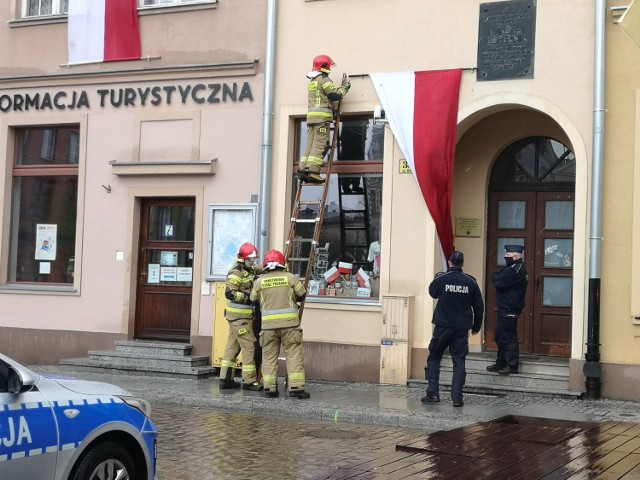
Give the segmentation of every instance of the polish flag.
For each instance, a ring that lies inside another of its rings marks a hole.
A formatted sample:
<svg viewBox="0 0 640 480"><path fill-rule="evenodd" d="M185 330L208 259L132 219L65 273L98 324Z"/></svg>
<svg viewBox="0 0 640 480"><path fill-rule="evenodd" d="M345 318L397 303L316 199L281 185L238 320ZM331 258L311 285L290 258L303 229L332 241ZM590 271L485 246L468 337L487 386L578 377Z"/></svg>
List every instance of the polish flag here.
<svg viewBox="0 0 640 480"><path fill-rule="evenodd" d="M339 262L338 267L339 272L342 274L351 274L353 269L353 264L351 263L343 262Z"/></svg>
<svg viewBox="0 0 640 480"><path fill-rule="evenodd" d="M141 47L137 4L137 0L69 0L68 23L68 40L69 64L83 63L137 60L141 58Z"/></svg>
<svg viewBox="0 0 640 480"><path fill-rule="evenodd" d="M332 284L341 276L339 271L338 270L334 265L333 267L326 271L323 275L328 284Z"/></svg>
<svg viewBox="0 0 640 480"><path fill-rule="evenodd" d="M436 227L442 250L444 265L454 250L454 240L451 213L455 151L457 136L457 120L461 74L461 69L451 70L370 74L394 136L420 188Z"/></svg>
<svg viewBox="0 0 640 480"><path fill-rule="evenodd" d="M360 287L370 287L369 280L369 276L361 267L356 274L356 277L358 281Z"/></svg>

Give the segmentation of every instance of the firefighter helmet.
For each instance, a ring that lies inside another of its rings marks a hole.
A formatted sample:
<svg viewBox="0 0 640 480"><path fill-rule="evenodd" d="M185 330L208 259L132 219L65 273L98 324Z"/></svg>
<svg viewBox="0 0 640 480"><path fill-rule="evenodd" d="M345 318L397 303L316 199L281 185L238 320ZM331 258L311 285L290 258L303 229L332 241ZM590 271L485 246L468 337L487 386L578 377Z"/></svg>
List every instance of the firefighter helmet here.
<svg viewBox="0 0 640 480"><path fill-rule="evenodd" d="M265 255L264 262L264 267L268 270L274 270L275 268L279 268L286 269L286 261L284 255L279 250L272 249Z"/></svg>
<svg viewBox="0 0 640 480"><path fill-rule="evenodd" d="M246 260L255 260L258 256L258 252L256 247L251 243L247 242L242 244L239 250L238 256L238 260L242 262Z"/></svg>
<svg viewBox="0 0 640 480"><path fill-rule="evenodd" d="M314 58L313 63L313 71L320 71L324 73L330 73L331 69L335 64L331 58L327 55L319 55Z"/></svg>

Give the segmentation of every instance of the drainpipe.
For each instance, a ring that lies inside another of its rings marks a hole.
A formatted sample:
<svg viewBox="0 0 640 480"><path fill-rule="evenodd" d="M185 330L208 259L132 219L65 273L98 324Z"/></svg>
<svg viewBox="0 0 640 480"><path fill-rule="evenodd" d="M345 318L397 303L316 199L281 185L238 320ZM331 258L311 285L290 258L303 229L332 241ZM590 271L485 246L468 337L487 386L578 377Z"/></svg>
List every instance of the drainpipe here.
<svg viewBox="0 0 640 480"><path fill-rule="evenodd" d="M589 241L590 245L588 298L587 350L583 370L586 379L585 384L587 399L600 399L601 390L600 337L600 310L602 219L603 189L603 171L605 116L604 98L605 94L605 48L606 0L596 0L595 13L594 88L593 135L593 151L591 197L591 220Z"/></svg>
<svg viewBox="0 0 640 480"><path fill-rule="evenodd" d="M260 235L258 242L258 250L264 256L268 249L269 241L269 219L271 191L272 141L273 133L273 118L275 63L275 41L277 0L268 0L267 13L267 21L265 67L264 101L263 106L263 131L260 199L259 221Z"/></svg>

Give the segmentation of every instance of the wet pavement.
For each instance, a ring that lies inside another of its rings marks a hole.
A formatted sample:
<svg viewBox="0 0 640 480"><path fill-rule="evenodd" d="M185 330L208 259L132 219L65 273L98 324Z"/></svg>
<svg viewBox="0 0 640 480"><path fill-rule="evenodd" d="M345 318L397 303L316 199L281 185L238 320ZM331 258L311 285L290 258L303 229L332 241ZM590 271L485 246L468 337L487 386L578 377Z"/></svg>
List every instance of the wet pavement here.
<svg viewBox="0 0 640 480"><path fill-rule="evenodd" d="M247 392L240 390L219 390L219 379L183 379L104 373L81 372L70 367L46 366L30 366L33 370L116 384L151 402L154 407L152 417L160 430L158 467L159 479L191 480L196 479L318 479L357 478L380 479L405 478L400 471L387 475L382 473L399 465L416 469L424 465L407 465L408 460L395 451L398 444L410 445L436 431L447 431L507 416L535 417L573 422L617 422L640 425L640 402L594 400L515 393L498 396L466 393L464 407L454 408L448 398L448 392L441 392L441 403L424 405L419 399L425 394L424 388L355 383L311 382L306 386L312 397L307 400L293 399L282 394L284 387L280 378L281 397L267 400L261 392Z"/></svg>
<svg viewBox="0 0 640 480"><path fill-rule="evenodd" d="M260 392L251 392L239 390L219 390L218 378L200 379L184 379L99 373L80 372L69 367L47 366L31 366L36 371L46 371L74 376L80 378L116 384L153 403L211 408L219 410L258 414L276 415L363 424L394 426L432 430L449 430L481 421L486 421L507 415L515 415L562 419L574 421L619 421L640 423L640 402L606 400L590 400L562 397L554 397L515 392L500 396L467 393L464 398L465 404L460 408L454 408L448 398L447 392L441 392L442 402L435 404L424 404L419 400L425 393L424 388L357 383L311 382L306 386L312 397L307 400L294 399L283 395L275 399L268 399ZM285 391L280 378L280 392Z"/></svg>
<svg viewBox="0 0 640 480"><path fill-rule="evenodd" d="M208 408L152 404L152 416L159 430L157 470L159 480L243 480L247 479L274 480L296 479L303 480L326 478L342 468L394 452L396 443L413 442L424 436L425 431L391 427L364 425L278 416L216 411Z"/></svg>

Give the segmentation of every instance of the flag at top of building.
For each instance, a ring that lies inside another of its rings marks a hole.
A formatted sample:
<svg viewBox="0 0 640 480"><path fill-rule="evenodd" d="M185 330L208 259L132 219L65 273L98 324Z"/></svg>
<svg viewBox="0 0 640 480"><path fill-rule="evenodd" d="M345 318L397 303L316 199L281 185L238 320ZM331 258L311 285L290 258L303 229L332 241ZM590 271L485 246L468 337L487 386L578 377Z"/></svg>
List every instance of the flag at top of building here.
<svg viewBox="0 0 640 480"><path fill-rule="evenodd" d="M138 14L137 9L137 0L69 0L68 19L68 47L70 64L114 61L137 60L141 58L141 47Z"/></svg>
<svg viewBox="0 0 640 480"><path fill-rule="evenodd" d="M419 186L435 225L442 250L443 268L446 268L446 261L454 251L454 239L451 215L453 184L453 175L457 137L457 120L461 75L462 69L451 70L384 73L370 75L395 138Z"/></svg>

